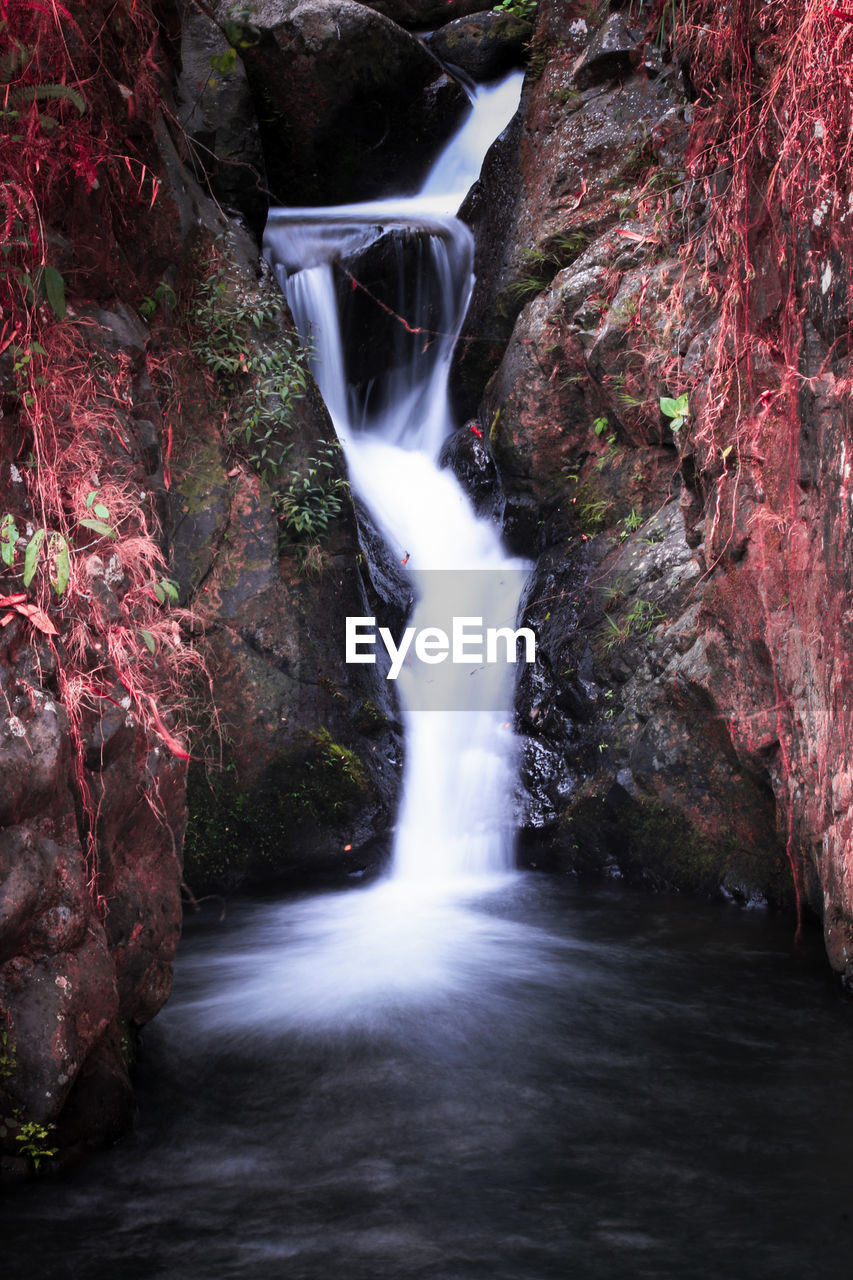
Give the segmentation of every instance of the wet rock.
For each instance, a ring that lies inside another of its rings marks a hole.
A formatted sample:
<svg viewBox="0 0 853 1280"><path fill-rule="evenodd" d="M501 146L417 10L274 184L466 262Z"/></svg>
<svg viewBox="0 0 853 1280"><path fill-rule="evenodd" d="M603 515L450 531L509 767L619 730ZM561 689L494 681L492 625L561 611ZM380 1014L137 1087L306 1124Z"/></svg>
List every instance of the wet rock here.
<svg viewBox="0 0 853 1280"><path fill-rule="evenodd" d="M472 421L450 435L442 448L439 460L440 467L450 469L470 498L478 515L496 517L502 505L496 468L481 428Z"/></svg>
<svg viewBox="0 0 853 1280"><path fill-rule="evenodd" d="M469 108L465 93L417 39L382 15L352 0L267 0L233 36L239 45L259 115L270 183L278 203L295 205L344 203L415 191L441 148Z"/></svg>
<svg viewBox="0 0 853 1280"><path fill-rule="evenodd" d="M490 11L455 20L441 27L427 41L428 46L439 59L460 69L477 82L492 80L521 65L524 57L524 47L534 33L532 23L508 13L498 13Z"/></svg>
<svg viewBox="0 0 853 1280"><path fill-rule="evenodd" d="M586 89L596 84L627 74L639 59L638 39L639 33L632 31L623 13L614 13L609 16L572 67L571 74L579 89Z"/></svg>
<svg viewBox="0 0 853 1280"><path fill-rule="evenodd" d="M366 576L365 588L371 613L377 617L378 625L388 626L396 636L402 630L411 610L414 600L411 579L407 576L400 559L396 556L379 529L365 505L358 497L353 496L359 534L359 544L364 552Z"/></svg>
<svg viewBox="0 0 853 1280"><path fill-rule="evenodd" d="M8 1050L15 1059L15 1075L3 1083L4 1090L34 1123L49 1124L58 1115L78 1073L88 1055L118 1012L114 970L102 930L93 923L84 942L72 952L34 958L19 956L0 967L0 1001L8 1017Z"/></svg>
<svg viewBox="0 0 853 1280"><path fill-rule="evenodd" d="M484 0L365 0L366 7L386 16L402 26L416 30L430 29L449 22L462 16L476 13L484 8Z"/></svg>
<svg viewBox="0 0 853 1280"><path fill-rule="evenodd" d="M406 396L413 358L421 364L440 359L444 350L441 337L455 328L457 316L448 313L444 271L454 279L471 268L467 245L460 246L436 223L425 236L424 229L395 228L382 233L364 247L333 264L342 325L353 337L345 354L347 382L361 410L374 413ZM437 260L444 270L436 270Z"/></svg>
<svg viewBox="0 0 853 1280"><path fill-rule="evenodd" d="M474 231L478 248L475 260L476 284L457 351L452 380L457 409L468 417L476 412L479 395L499 363L519 313L530 298L545 289L560 271L571 266L592 243L617 223L627 194L661 158L663 142L655 139L650 125L671 110L682 110L678 92L666 76L650 82L643 73L632 73L621 85L578 90L567 51L555 52L534 84L527 84L521 113L502 141L493 147L461 213ZM675 126L665 145L672 148L672 164L682 139ZM620 253L612 253L605 261L609 270Z"/></svg>
<svg viewBox="0 0 853 1280"><path fill-rule="evenodd" d="M238 212L257 237L262 232L268 205L264 157L252 98L242 61L219 27L193 4L183 0L181 7L180 73L175 88L178 119L194 145L190 157L199 180L206 179L214 196L226 209Z"/></svg>

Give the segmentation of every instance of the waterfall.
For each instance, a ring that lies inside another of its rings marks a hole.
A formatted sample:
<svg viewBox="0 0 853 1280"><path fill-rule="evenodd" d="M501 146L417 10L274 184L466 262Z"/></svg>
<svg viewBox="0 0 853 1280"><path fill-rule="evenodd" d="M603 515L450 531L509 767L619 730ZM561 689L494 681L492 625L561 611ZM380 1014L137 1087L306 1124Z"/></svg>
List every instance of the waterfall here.
<svg viewBox="0 0 853 1280"><path fill-rule="evenodd" d="M471 114L438 161L418 197L331 208L272 209L265 234L265 250L276 269L345 454L352 483L412 580L416 605L409 627L438 627L450 634L453 618L482 619L482 627L513 627L527 566L505 552L493 522L478 518L451 472L438 468L439 449L454 428L448 402L448 378L454 344L461 328L473 284L471 232L453 215L478 172L486 149L511 116L518 98L520 79L516 74L497 86L477 91ZM406 736L406 764L391 866L392 879L443 885L508 871L512 864L510 805L515 775L515 743L512 729L513 665L487 662L472 640L470 662L456 665L407 660L397 682ZM370 352L366 373L350 350L359 337L358 316L349 316L353 301L375 312L384 342L380 368ZM359 267L372 252L397 279L392 300L378 296L360 280Z"/></svg>
<svg viewBox="0 0 853 1280"><path fill-rule="evenodd" d="M265 232L265 250L285 291L347 458L351 481L409 575L417 602L407 626L450 628L449 618L482 617L484 626L513 628L526 566L505 552L494 524L478 518L451 472L437 465L442 443L453 429L446 395L450 360L473 284L471 234L453 215L478 172L487 148L511 117L520 93L521 74L476 95L471 114L430 175L421 195L409 199L325 209L274 209ZM413 1002L423 1007L485 989L496 973L530 976L530 934L476 906L483 893L514 886L510 807L516 771L512 728L513 665L480 661L477 653L460 665L406 660L397 681L406 738L406 763L390 873L381 882L355 892L328 893L265 908L255 915L244 946L212 962L215 993L192 1000L185 1010L202 1027L240 1040L286 1028L335 1036L353 1025L382 1027ZM392 264L393 290L381 300L367 277L379 258L385 283Z"/></svg>

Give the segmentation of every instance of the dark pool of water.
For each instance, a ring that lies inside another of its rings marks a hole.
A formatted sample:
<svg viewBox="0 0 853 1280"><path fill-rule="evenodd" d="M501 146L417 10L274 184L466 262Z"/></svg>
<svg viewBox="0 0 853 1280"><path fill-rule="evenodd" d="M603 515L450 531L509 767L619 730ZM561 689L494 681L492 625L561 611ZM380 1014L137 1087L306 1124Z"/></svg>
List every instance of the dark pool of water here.
<svg viewBox="0 0 853 1280"><path fill-rule="evenodd" d="M147 1033L139 1075L139 1125L131 1139L63 1179L7 1194L0 1219L0 1272L5 1280L197 1279L388 1280L547 1280L650 1277L762 1280L849 1275L853 1264L853 1017L814 958L795 952L788 919L608 890L591 891L554 878L527 876L477 901L435 904L412 924L399 906L390 932L337 895L313 902L242 903L222 926L211 919L189 923L173 1001ZM402 938L408 940L394 975L380 973Z"/></svg>

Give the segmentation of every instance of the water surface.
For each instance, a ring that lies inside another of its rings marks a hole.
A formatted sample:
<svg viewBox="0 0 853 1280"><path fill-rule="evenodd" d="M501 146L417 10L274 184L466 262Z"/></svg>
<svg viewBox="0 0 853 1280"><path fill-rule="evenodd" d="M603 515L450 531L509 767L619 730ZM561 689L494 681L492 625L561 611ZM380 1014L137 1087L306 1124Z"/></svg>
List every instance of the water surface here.
<svg viewBox="0 0 853 1280"><path fill-rule="evenodd" d="M392 918L381 937L363 930L375 889L285 902L243 901L222 925L210 919L190 922L180 956L175 997L145 1035L136 1134L63 1181L13 1192L1 1215L5 1280L191 1279L376 1280L548 1280L641 1277L766 1280L848 1274L853 1242L850 1214L853 1183L853 1020L818 962L794 953L789 920L618 891L579 889L567 881L529 874L482 895L433 896L395 939ZM396 969L385 961L399 947Z"/></svg>

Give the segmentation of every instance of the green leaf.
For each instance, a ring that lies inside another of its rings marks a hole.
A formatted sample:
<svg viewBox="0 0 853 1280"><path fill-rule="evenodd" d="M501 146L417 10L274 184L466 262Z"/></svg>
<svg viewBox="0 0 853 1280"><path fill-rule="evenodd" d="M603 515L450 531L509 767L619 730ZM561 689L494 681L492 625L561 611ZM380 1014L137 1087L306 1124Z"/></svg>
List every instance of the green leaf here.
<svg viewBox="0 0 853 1280"><path fill-rule="evenodd" d="M158 602L161 604L165 603L166 597L166 593L161 584L155 582L153 589Z"/></svg>
<svg viewBox="0 0 853 1280"><path fill-rule="evenodd" d="M27 546L25 554L23 581L25 587L29 587L37 569L40 552L46 536L46 531L43 527L35 531Z"/></svg>
<svg viewBox="0 0 853 1280"><path fill-rule="evenodd" d="M680 409L678 401L669 397L661 397L659 402L661 411L664 415L673 418L680 416L684 412Z"/></svg>
<svg viewBox="0 0 853 1280"><path fill-rule="evenodd" d="M87 495L85 501L85 505L87 509L91 508L97 496L97 490L91 490Z"/></svg>
<svg viewBox="0 0 853 1280"><path fill-rule="evenodd" d="M85 99L79 91L63 84L43 84L37 85L24 86L16 90L12 99L16 103L51 100L63 100L70 101L77 109L81 115L85 113L86 107Z"/></svg>
<svg viewBox="0 0 853 1280"><path fill-rule="evenodd" d="M732 452L733 446L729 444L725 449L721 450L721 459L725 461Z"/></svg>
<svg viewBox="0 0 853 1280"><path fill-rule="evenodd" d="M13 516L8 512L0 523L0 557L6 566L11 566L14 560L19 533Z"/></svg>
<svg viewBox="0 0 853 1280"><path fill-rule="evenodd" d="M103 503L95 503L93 509L96 516L104 521L109 518L109 510Z"/></svg>
<svg viewBox="0 0 853 1280"><path fill-rule="evenodd" d="M161 584L163 589L172 602L179 600L179 593L178 584L173 580L166 578L161 580Z"/></svg>
<svg viewBox="0 0 853 1280"><path fill-rule="evenodd" d="M116 538L116 531L109 525L98 519L80 519L78 523L83 526L106 537Z"/></svg>
<svg viewBox="0 0 853 1280"><path fill-rule="evenodd" d="M145 629L141 629L140 633L148 650L153 654L156 652L156 642L151 632Z"/></svg>
<svg viewBox="0 0 853 1280"><path fill-rule="evenodd" d="M53 563L54 573L51 579L52 585L58 596L62 595L67 588L70 578L70 556L67 541L63 535L56 533L50 535L49 545L53 555Z"/></svg>
<svg viewBox="0 0 853 1280"><path fill-rule="evenodd" d="M65 287L63 277L51 264L45 264L43 271L43 283L47 299L54 313L59 320L64 319L67 313L65 295Z"/></svg>

